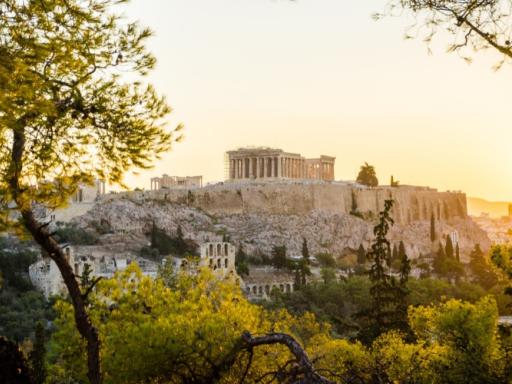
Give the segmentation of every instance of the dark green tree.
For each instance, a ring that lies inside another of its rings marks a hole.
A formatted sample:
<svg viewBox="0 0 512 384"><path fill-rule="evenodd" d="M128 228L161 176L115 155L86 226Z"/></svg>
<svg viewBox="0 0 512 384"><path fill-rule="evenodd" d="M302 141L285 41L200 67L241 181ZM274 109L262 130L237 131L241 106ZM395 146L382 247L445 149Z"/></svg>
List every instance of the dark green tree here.
<svg viewBox="0 0 512 384"><path fill-rule="evenodd" d="M325 285L329 285L335 282L336 280L336 274L334 269L330 268L322 268L321 271L321 276Z"/></svg>
<svg viewBox="0 0 512 384"><path fill-rule="evenodd" d="M432 267L434 272L438 275L441 276L445 274L445 262L446 256L444 248L443 248L441 243L440 242L439 247L437 252L434 256L433 263Z"/></svg>
<svg viewBox="0 0 512 384"><path fill-rule="evenodd" d="M243 246L244 245L240 243L236 253L235 256L235 265L238 275L242 276L248 276L249 274L248 258Z"/></svg>
<svg viewBox="0 0 512 384"><path fill-rule="evenodd" d="M395 327L400 330L405 332L409 332L409 328L407 319L408 299L410 291L408 287L408 281L411 269L411 263L405 251L405 247L403 246L403 242L400 242L400 253L399 283L396 289L396 299L397 303L396 314L396 320Z"/></svg>
<svg viewBox="0 0 512 384"><path fill-rule="evenodd" d="M498 281L498 277L489 264L479 244L476 244L470 254L470 258L469 267L472 277L472 281L478 284L487 289L489 289L496 285Z"/></svg>
<svg viewBox="0 0 512 384"><path fill-rule="evenodd" d="M391 256L392 261L399 260L399 255L398 248L395 243L394 245L393 243L392 254L392 258Z"/></svg>
<svg viewBox="0 0 512 384"><path fill-rule="evenodd" d="M364 244L360 244L357 254L357 262L359 265L363 265L365 264L367 260L366 251L363 245Z"/></svg>
<svg viewBox="0 0 512 384"><path fill-rule="evenodd" d="M433 213L431 214L430 227L430 238L431 242L433 242L437 239L436 232L435 218Z"/></svg>
<svg viewBox="0 0 512 384"><path fill-rule="evenodd" d="M398 259L399 259L401 263L406 259L407 259L407 257L404 243L402 242L404 241L400 241L398 249Z"/></svg>
<svg viewBox="0 0 512 384"><path fill-rule="evenodd" d="M309 264L310 260L310 256L308 247L308 243L305 237L303 238L302 249L302 255L304 260Z"/></svg>
<svg viewBox="0 0 512 384"><path fill-rule="evenodd" d="M39 321L36 326L35 333L35 338L33 346L33 349L30 353L29 358L32 375L33 380L34 384L44 384L46 377L46 367L45 363L46 353L46 349L45 345L46 339L44 325Z"/></svg>
<svg viewBox="0 0 512 384"><path fill-rule="evenodd" d="M458 241L455 248L456 261L460 262L460 249Z"/></svg>
<svg viewBox="0 0 512 384"><path fill-rule="evenodd" d="M360 184L365 185L370 187L374 187L378 186L378 178L377 180L376 172L374 166L370 165L366 162L361 167L358 175L356 179L356 181Z"/></svg>
<svg viewBox="0 0 512 384"><path fill-rule="evenodd" d="M353 214L359 213L358 212L358 208L356 195L354 190L351 190L351 209L350 213Z"/></svg>
<svg viewBox="0 0 512 384"><path fill-rule="evenodd" d="M298 262L299 266L301 282L301 285L304 286L307 284L307 276L311 276L311 270L310 270L308 261L306 259L302 259Z"/></svg>
<svg viewBox="0 0 512 384"><path fill-rule="evenodd" d="M452 259L455 257L453 243L450 236L447 235L446 238L445 253L446 257Z"/></svg>
<svg viewBox="0 0 512 384"><path fill-rule="evenodd" d="M287 253L286 246L282 245L284 246L274 246L272 250L271 257L272 255L272 264L275 268L279 269L283 269L288 267L287 258Z"/></svg>
<svg viewBox="0 0 512 384"><path fill-rule="evenodd" d="M379 219L378 223L374 228L374 232L375 238L372 243L371 247L367 254L368 258L372 263L369 273L369 277L371 284L370 292L371 298L371 306L367 314L369 323L362 335L362 339L367 342L371 342L379 335L393 328L396 324L397 299L396 288L396 282L392 278L388 266L390 264L391 250L391 245L387 238L387 234L394 222L390 214L393 204L393 200L386 200L383 211L379 213Z"/></svg>

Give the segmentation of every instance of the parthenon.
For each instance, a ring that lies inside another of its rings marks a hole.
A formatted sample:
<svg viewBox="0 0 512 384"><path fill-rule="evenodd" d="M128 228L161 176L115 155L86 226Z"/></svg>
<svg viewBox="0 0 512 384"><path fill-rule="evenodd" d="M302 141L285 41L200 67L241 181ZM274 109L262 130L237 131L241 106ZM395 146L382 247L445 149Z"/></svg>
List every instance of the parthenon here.
<svg viewBox="0 0 512 384"><path fill-rule="evenodd" d="M264 147L257 148L241 148L227 152L229 167L229 180L235 180L268 179L307 179L331 181L334 180L334 169L335 157L321 155L319 158L307 159L299 154L285 152L281 149L277 149Z"/></svg>

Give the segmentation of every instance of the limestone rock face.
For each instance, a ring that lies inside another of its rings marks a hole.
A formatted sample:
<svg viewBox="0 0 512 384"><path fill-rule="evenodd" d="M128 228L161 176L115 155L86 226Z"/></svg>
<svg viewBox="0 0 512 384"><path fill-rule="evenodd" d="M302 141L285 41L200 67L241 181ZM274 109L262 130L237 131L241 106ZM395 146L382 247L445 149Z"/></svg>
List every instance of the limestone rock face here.
<svg viewBox="0 0 512 384"><path fill-rule="evenodd" d="M149 200L178 203L199 209L211 215L242 214L288 214L304 215L316 210L334 214L347 214L355 210L365 216L375 218L383 208L385 199L394 199L393 217L398 224L407 224L414 221L429 220L432 216L440 220L447 220L458 217L467 217L466 195L459 192L439 192L429 188L404 186L395 188L385 187L371 189L339 183L276 182L263 184L254 183L238 184L219 184L202 188L131 192L103 196L104 201L126 198L141 202Z"/></svg>
<svg viewBox="0 0 512 384"><path fill-rule="evenodd" d="M101 200L86 214L75 219L81 226L95 229L100 226L108 228L111 237L128 236L141 238L150 231L153 224L171 234L175 232L180 224L185 236L199 242L220 240L227 234L235 245L243 244L248 253L270 254L273 245L287 245L288 255L300 255L303 238L307 238L310 253L328 252L337 257L356 251L361 243L367 248L372 240L375 219L385 200L391 196L396 201L393 213L396 223L388 236L392 242L404 241L409 257L414 258L430 252L439 245L430 241L430 220L433 215L436 219L437 237L442 238L454 231L458 232L462 260L466 259L474 244L478 243L485 249L491 245L487 236L466 214L465 195L460 193L441 193L426 189L413 190L409 188L355 189L334 184L278 184L274 185L218 186L193 190L175 190L114 195ZM365 220L349 213L356 199L357 210Z"/></svg>

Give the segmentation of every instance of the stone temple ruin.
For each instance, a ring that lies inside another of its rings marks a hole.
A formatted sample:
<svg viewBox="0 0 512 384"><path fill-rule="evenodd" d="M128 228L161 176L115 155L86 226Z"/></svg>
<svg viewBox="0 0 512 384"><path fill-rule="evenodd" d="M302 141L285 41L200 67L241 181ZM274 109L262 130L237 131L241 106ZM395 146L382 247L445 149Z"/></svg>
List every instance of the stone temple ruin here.
<svg viewBox="0 0 512 384"><path fill-rule="evenodd" d="M193 187L198 188L202 187L202 176L187 176L183 177L179 176L170 176L165 174L161 177L157 177L151 178L151 190L155 190L175 188L189 188Z"/></svg>
<svg viewBox="0 0 512 384"><path fill-rule="evenodd" d="M262 179L297 179L333 181L335 177L334 172L335 157L327 156L323 155L318 158L312 159L307 159L299 154L286 152L281 149L277 149L265 147L252 148L248 147L226 152L226 161L227 179L231 181Z"/></svg>

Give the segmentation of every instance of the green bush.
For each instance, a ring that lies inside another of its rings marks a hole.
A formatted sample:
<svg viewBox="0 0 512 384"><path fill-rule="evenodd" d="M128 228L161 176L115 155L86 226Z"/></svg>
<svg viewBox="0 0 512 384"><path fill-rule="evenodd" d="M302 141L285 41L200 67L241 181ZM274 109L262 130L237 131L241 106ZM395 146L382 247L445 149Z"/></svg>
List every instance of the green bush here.
<svg viewBox="0 0 512 384"><path fill-rule="evenodd" d="M68 243L78 245L93 245L98 243L98 235L79 227L75 224L70 224L66 223L59 226L55 232L56 237L59 242L64 243Z"/></svg>

